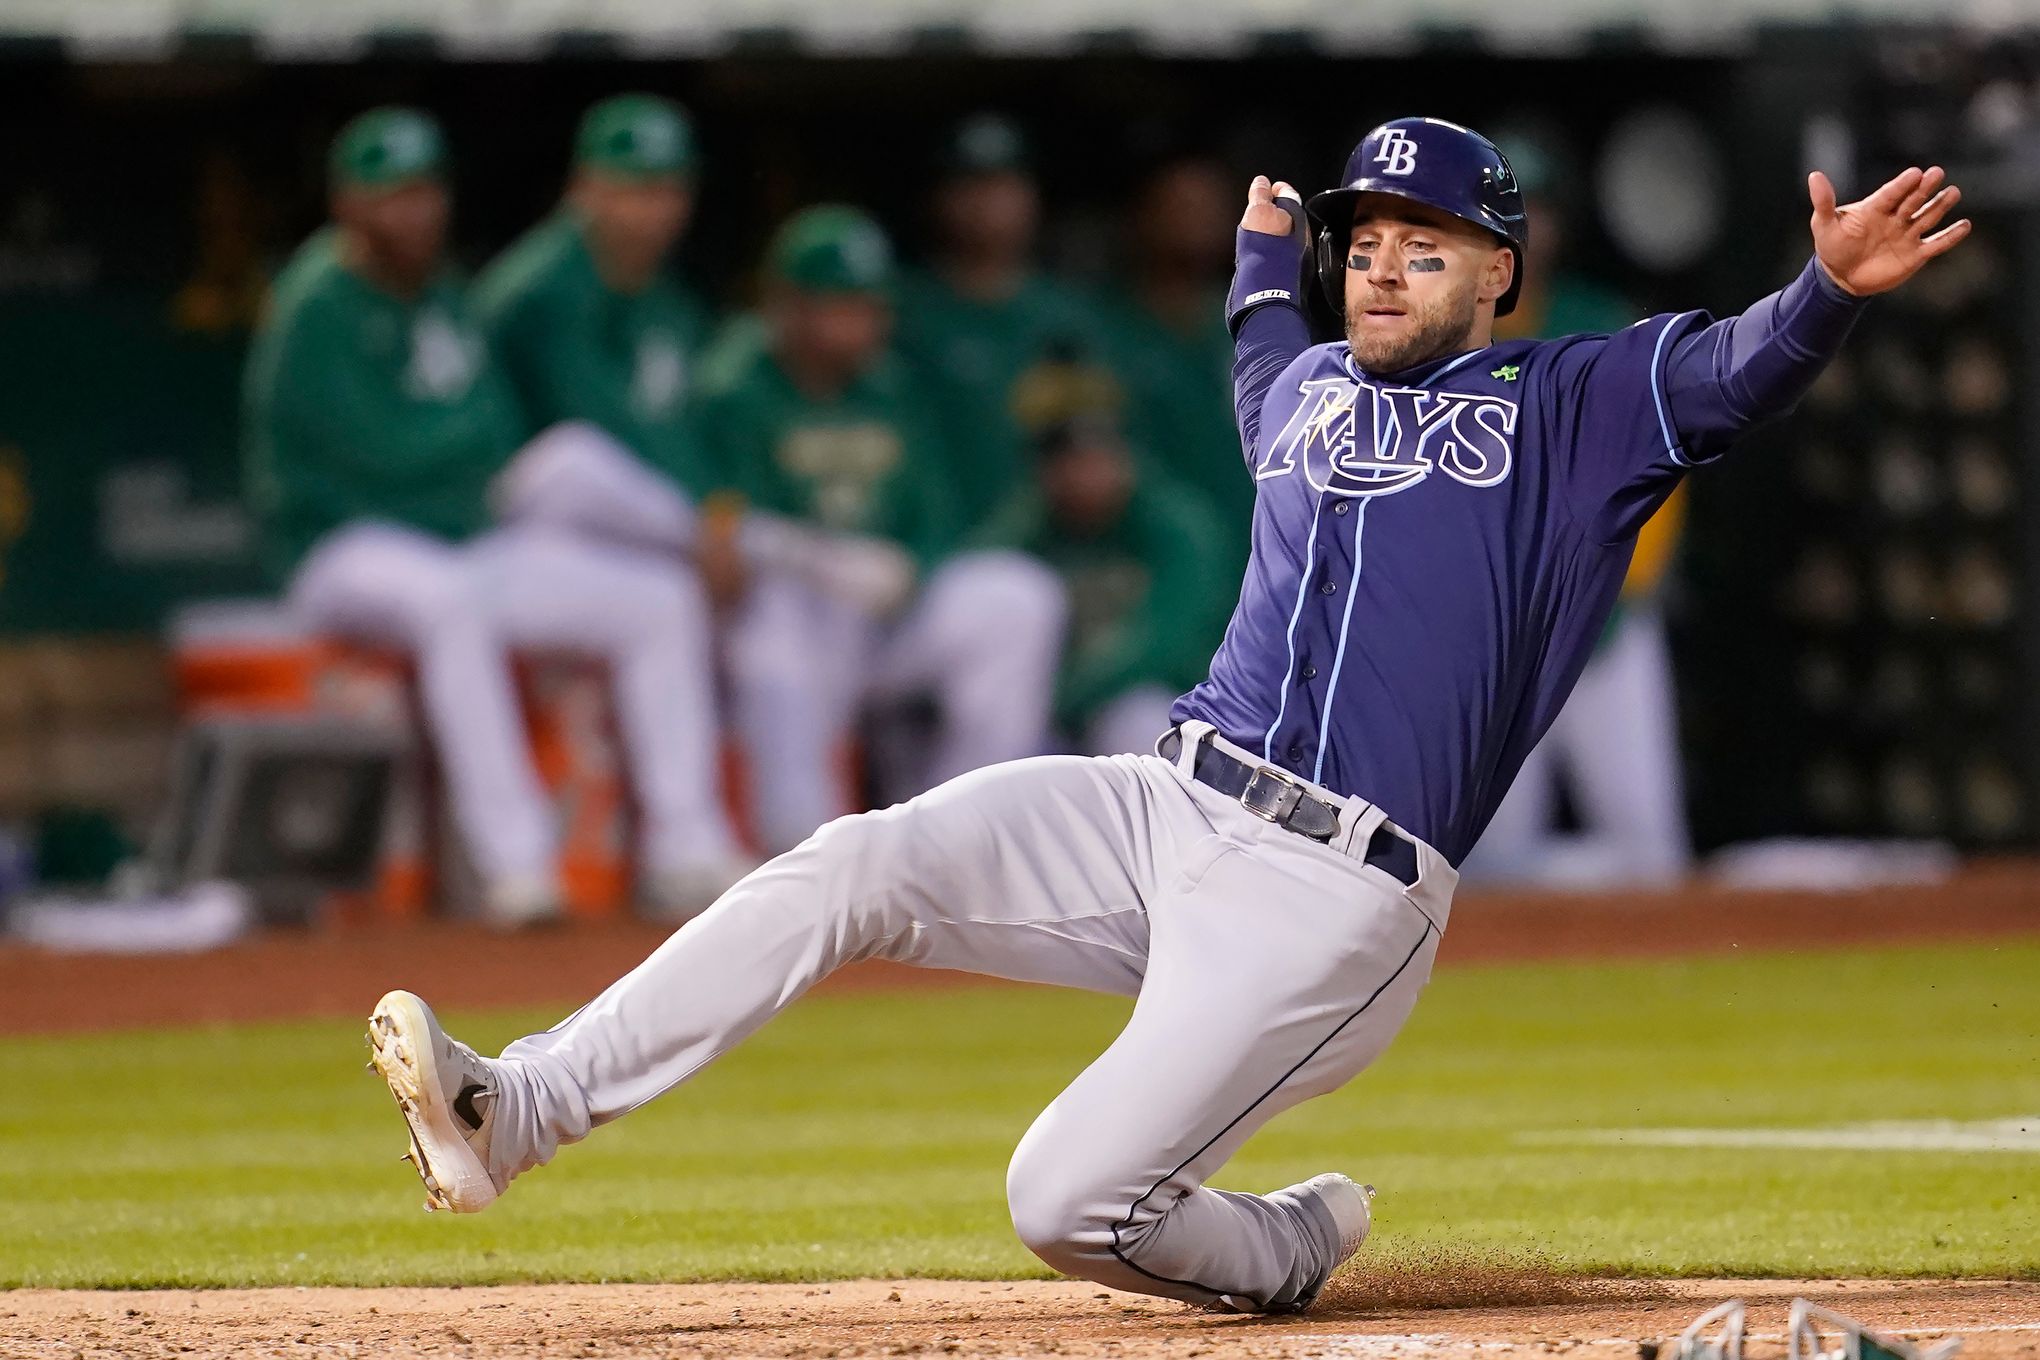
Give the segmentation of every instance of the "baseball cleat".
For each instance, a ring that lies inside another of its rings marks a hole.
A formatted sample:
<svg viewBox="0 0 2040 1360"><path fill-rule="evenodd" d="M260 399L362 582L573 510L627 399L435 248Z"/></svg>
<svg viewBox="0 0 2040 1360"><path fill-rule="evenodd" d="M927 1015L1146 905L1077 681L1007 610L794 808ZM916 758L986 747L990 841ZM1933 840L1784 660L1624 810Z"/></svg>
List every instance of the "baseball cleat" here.
<svg viewBox="0 0 2040 1360"><path fill-rule="evenodd" d="M424 1001L408 991L391 991L380 1000L369 1019L370 1066L382 1076L406 1120L411 1145L401 1159L415 1166L428 1192L426 1209L470 1213L486 1208L500 1193L486 1166L498 1087L488 1063L467 1046L447 1036Z"/></svg>
<svg viewBox="0 0 2040 1360"><path fill-rule="evenodd" d="M1371 1230L1371 1202L1376 1192L1372 1185L1360 1185L1341 1173L1323 1173L1308 1180L1270 1193L1266 1199L1296 1207L1315 1217L1304 1201L1314 1201L1325 1218L1330 1220L1336 1237L1334 1258L1321 1279L1291 1302L1267 1305L1239 1295L1220 1295L1205 1307L1214 1312L1293 1314L1309 1308L1337 1270L1362 1247Z"/></svg>
<svg viewBox="0 0 2040 1360"><path fill-rule="evenodd" d="M1329 1212L1337 1226L1339 1242L1332 1274L1359 1250L1371 1232L1371 1203L1375 1194L1373 1185L1360 1185L1341 1173L1323 1173L1295 1187L1299 1192L1314 1193Z"/></svg>
<svg viewBox="0 0 2040 1360"><path fill-rule="evenodd" d="M1322 1278L1287 1307L1271 1311L1300 1312L1310 1307L1324 1287L1337 1272L1363 1245L1371 1231L1371 1205L1375 1192L1373 1185L1363 1185L1340 1173L1330 1172L1320 1174L1298 1184L1273 1193L1271 1199L1298 1201L1312 1198L1331 1220L1336 1234L1334 1257Z"/></svg>

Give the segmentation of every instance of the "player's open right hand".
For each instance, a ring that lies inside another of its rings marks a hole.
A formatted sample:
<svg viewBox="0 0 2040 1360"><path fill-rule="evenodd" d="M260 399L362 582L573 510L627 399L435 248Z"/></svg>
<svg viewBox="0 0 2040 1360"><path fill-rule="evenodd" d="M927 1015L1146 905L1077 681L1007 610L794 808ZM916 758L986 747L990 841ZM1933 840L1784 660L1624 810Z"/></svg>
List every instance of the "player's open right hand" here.
<svg viewBox="0 0 2040 1360"><path fill-rule="evenodd" d="M1287 236L1298 229L1301 200L1297 190L1285 182L1272 182L1265 176L1258 176L1250 183L1247 207L1240 224L1242 229L1275 236ZM1296 212L1286 210L1275 201L1279 196L1296 205Z"/></svg>

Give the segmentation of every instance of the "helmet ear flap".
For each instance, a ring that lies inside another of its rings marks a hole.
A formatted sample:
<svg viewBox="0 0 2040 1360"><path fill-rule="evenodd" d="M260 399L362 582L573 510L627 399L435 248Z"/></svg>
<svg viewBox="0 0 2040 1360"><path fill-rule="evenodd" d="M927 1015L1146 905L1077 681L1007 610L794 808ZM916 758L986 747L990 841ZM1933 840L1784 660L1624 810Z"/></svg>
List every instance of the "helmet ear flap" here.
<svg viewBox="0 0 2040 1360"><path fill-rule="evenodd" d="M1335 316L1344 317L1345 262L1329 228L1319 228L1315 243L1318 282L1325 302Z"/></svg>

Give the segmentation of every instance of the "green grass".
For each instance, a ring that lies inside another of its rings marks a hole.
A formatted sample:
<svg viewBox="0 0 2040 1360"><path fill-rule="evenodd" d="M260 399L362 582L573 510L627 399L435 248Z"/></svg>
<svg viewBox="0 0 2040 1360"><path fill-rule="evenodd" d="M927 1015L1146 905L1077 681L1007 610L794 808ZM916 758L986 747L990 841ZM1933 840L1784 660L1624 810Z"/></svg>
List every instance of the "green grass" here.
<svg viewBox="0 0 2040 1360"><path fill-rule="evenodd" d="M1126 1003L1035 988L810 997L697 1081L573 1148L479 1218L423 1215L396 1114L364 1061L357 1021L9 1041L0 1053L0 1286L339 1284L931 1275L1014 1277L1041 1273L1010 1232L1001 1203L1005 1158L1035 1113L1115 1032ZM1404 1245L1541 1256L1582 1270L1760 1274L1977 1274L2040 1277L2040 1155L1609 1148L1524 1143L1522 1132L1649 1126L1812 1126L1871 1119L1974 1119L2040 1113L2040 943L1662 963L1446 970L1384 1061L1343 1091L1283 1116L1244 1150L1219 1183L1264 1190L1334 1166L1379 1183L1378 1233ZM454 1029L487 1049L557 1017L550 1013L452 1015Z"/></svg>

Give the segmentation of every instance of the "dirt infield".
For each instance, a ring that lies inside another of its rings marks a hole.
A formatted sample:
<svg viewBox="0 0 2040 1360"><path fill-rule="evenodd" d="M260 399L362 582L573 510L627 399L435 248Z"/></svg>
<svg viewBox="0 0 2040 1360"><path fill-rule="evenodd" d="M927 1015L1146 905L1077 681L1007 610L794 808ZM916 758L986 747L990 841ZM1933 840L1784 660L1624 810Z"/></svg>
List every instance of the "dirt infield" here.
<svg viewBox="0 0 2040 1360"><path fill-rule="evenodd" d="M1749 1360L1783 1360L1788 1301L1798 1293L1879 1328L1917 1338L1962 1335L1965 1360L2040 1355L2040 1284L1972 1281L1683 1281L1670 1283L1521 1281L1517 1301L1446 1307L1422 1295L1369 1299L1365 1277L1335 1282L1337 1293L1303 1318L1221 1317L1081 1284L860 1281L818 1285L561 1286L492 1288L99 1293L28 1291L0 1296L0 1356L99 1360L103 1357L828 1357L888 1355L1186 1357L1357 1357L1420 1360L1561 1354L1581 1360L1636 1360L1639 1341L1669 1339L1712 1303L1738 1294L1749 1300Z"/></svg>
<svg viewBox="0 0 2040 1360"><path fill-rule="evenodd" d="M55 1032L177 1024L364 1014L382 992L395 985L421 990L444 1008L579 1003L645 956L665 936L662 928L627 922L591 924L507 937L457 923L425 922L272 933L211 954L153 958L61 957L0 943L0 1033ZM1755 892L1698 886L1671 893L1588 896L1512 896L1465 894L1456 904L1440 958L1443 967L1529 959L1639 957L1987 938L2040 931L2040 862L2004 861L1974 865L1941 886L1833 893ZM839 974L826 985L837 988L955 985L967 978L887 965L864 965Z"/></svg>

